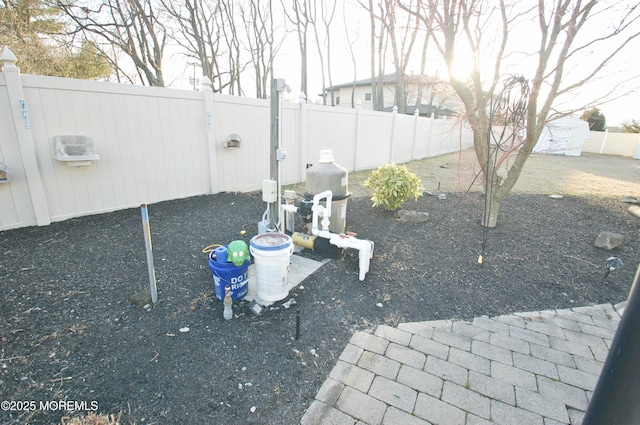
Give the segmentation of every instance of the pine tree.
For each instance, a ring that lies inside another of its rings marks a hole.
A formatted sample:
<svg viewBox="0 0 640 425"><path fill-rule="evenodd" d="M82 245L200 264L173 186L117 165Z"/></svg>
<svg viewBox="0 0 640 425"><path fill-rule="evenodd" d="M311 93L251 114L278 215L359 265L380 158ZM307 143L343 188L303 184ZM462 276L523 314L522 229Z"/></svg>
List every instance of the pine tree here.
<svg viewBox="0 0 640 425"><path fill-rule="evenodd" d="M632 120L622 123L622 127L623 127L625 133L640 133L640 121L633 119Z"/></svg>
<svg viewBox="0 0 640 425"><path fill-rule="evenodd" d="M606 118L598 108L594 107L587 110L579 117L589 123L589 129L592 131L606 131Z"/></svg>
<svg viewBox="0 0 640 425"><path fill-rule="evenodd" d="M79 47L75 46L67 40L64 34L66 26L60 18L61 12L58 8L47 5L40 0L3 0L0 4L0 46L6 46L16 55L21 72L25 74L34 74L86 79L107 78L111 73L111 68L108 61L91 42L84 40Z"/></svg>

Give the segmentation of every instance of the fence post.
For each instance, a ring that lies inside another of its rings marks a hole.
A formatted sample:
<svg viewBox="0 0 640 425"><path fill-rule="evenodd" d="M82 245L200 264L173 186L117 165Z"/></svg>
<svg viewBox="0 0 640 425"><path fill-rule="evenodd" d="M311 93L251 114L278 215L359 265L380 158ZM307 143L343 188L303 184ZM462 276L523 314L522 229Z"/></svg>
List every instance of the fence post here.
<svg viewBox="0 0 640 425"><path fill-rule="evenodd" d="M398 113L398 109L396 105L394 105L393 108L392 114L391 135L390 140L389 159L386 163L393 163L394 145L395 133L395 129Z"/></svg>
<svg viewBox="0 0 640 425"><path fill-rule="evenodd" d="M418 131L419 120L420 114L419 106L417 105L415 110L414 113L414 125L412 143L411 153L410 160L412 161L414 160L415 152L415 148Z"/></svg>
<svg viewBox="0 0 640 425"><path fill-rule="evenodd" d="M306 182L307 157L307 138L306 134L307 130L307 103L305 94L302 91L299 95L300 110L299 121L299 128L298 145L300 154L299 167L299 182Z"/></svg>
<svg viewBox="0 0 640 425"><path fill-rule="evenodd" d="M434 113L431 113L430 117L429 132L426 149L426 158L430 158L430 152L431 144L433 136L433 128L435 117Z"/></svg>
<svg viewBox="0 0 640 425"><path fill-rule="evenodd" d="M37 225L41 226L48 225L51 221L44 191L42 179L38 165L34 141L30 128L28 112L21 79L19 69L16 65L17 57L6 47L0 56L0 60L3 64L2 71L5 77L15 132L22 160L30 197Z"/></svg>
<svg viewBox="0 0 640 425"><path fill-rule="evenodd" d="M601 145L600 149L599 154L602 154L604 151L607 138L608 134L608 129L605 129L605 130L601 144Z"/></svg>
<svg viewBox="0 0 640 425"><path fill-rule="evenodd" d="M354 148L354 157L353 170L354 172L358 170L358 144L360 136L361 109L362 109L360 100L358 100L355 107L356 111L355 131Z"/></svg>

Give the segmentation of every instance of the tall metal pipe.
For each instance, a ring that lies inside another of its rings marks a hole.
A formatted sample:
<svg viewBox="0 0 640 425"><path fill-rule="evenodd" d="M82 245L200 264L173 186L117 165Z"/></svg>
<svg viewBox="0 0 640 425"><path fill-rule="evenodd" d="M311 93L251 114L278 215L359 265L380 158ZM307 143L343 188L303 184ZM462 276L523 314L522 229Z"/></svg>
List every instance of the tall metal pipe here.
<svg viewBox="0 0 640 425"><path fill-rule="evenodd" d="M638 282L640 274L640 265L637 270L628 300L620 321L608 355L583 420L583 425L640 424L640 369L637 362L640 357L640 295L640 286Z"/></svg>
<svg viewBox="0 0 640 425"><path fill-rule="evenodd" d="M273 78L271 82L270 105L270 117L271 121L270 136L270 179L276 181L278 180L278 167L277 154L279 139L279 134L280 128L279 124L280 116L280 94L278 90L278 80ZM274 229L278 223L279 213L279 207L276 202L270 203L270 217L267 218L270 220L268 228Z"/></svg>
<svg viewBox="0 0 640 425"><path fill-rule="evenodd" d="M279 206L282 202L281 193L281 162L286 155L282 149L281 137L282 135L282 107L281 92L288 89L284 79L272 79L271 84L271 92L270 113L271 121L270 144L270 179L277 181L277 202L269 204L272 217L269 228L274 229L280 226L280 215Z"/></svg>
<svg viewBox="0 0 640 425"><path fill-rule="evenodd" d="M142 220L145 243L147 261L149 278L150 284L150 291L153 304L157 303L158 298L157 295L157 290L152 247L150 230L148 212L146 204L141 204L141 210Z"/></svg>

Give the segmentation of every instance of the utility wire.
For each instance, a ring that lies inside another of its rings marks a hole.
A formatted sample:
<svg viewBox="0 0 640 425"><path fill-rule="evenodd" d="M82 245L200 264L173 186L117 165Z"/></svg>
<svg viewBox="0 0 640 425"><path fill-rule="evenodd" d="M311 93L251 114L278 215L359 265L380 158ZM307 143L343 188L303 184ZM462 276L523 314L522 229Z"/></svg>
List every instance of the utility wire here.
<svg viewBox="0 0 640 425"><path fill-rule="evenodd" d="M487 246L493 199L493 191L497 189L493 184L498 182L496 178L499 152L505 153L513 149L517 142L519 133L526 126L527 104L529 89L527 80L523 76L511 75L505 78L502 90L497 96L491 95L489 111L489 122L487 136L488 157L480 172L485 174L485 201L482 219L482 239L481 252L478 258L478 263L482 265Z"/></svg>
<svg viewBox="0 0 640 425"><path fill-rule="evenodd" d="M495 178L499 152L507 152L513 148L518 138L518 134L526 125L527 101L530 89L527 81L523 76L509 75L505 80L501 91L498 96L491 96L489 111L490 116L487 137L489 153L487 160L472 180L458 202L452 205L451 209L459 205L469 194L473 186L484 172L485 178L485 203L482 218L482 238L481 251L477 262L482 265L488 241L489 215L492 204L492 197L489 192L489 188ZM499 124L501 129L498 136L494 133L494 124ZM490 161L493 161L493 166L489 168ZM408 241L418 238L417 235Z"/></svg>

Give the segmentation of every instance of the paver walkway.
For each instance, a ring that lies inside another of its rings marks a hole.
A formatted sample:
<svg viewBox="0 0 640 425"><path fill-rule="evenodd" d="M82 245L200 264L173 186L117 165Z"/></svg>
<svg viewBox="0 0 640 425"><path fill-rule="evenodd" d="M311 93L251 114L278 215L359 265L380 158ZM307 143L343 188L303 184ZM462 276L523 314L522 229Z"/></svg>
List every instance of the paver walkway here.
<svg viewBox="0 0 640 425"><path fill-rule="evenodd" d="M479 317L471 321L440 321L405 323L396 327L378 326L373 333L361 332L355 333L302 419L302 425L333 424L433 425L531 424L548 425L581 423L613 339L625 302L615 306L607 304L570 309L520 313L496 317Z"/></svg>

